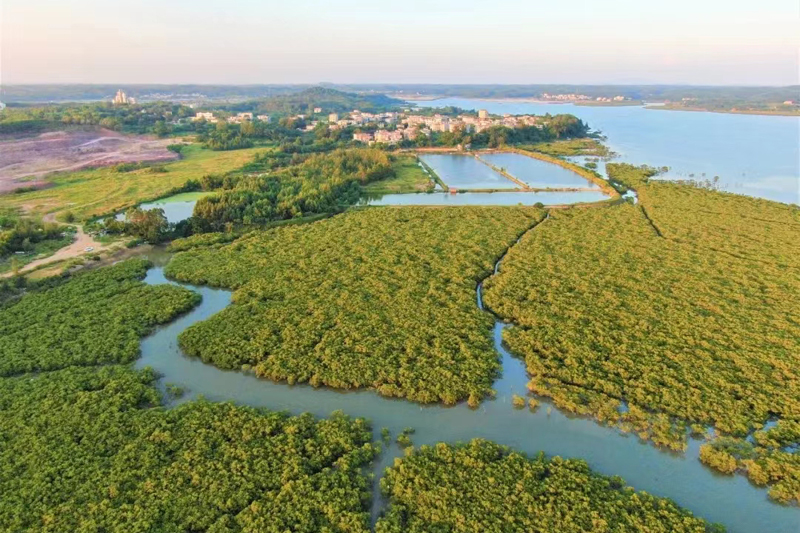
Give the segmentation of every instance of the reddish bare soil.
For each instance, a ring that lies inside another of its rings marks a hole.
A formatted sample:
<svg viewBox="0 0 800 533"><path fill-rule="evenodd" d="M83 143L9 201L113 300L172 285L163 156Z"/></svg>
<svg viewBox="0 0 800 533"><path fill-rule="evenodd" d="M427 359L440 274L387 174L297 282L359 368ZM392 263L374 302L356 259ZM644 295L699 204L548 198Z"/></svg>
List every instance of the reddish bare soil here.
<svg viewBox="0 0 800 533"><path fill-rule="evenodd" d="M63 171L72 171L88 167L106 166L124 162L151 162L176 160L179 156L165 148L175 140L139 136L125 135L109 130L97 129L84 131L78 130L43 133L37 137L0 141L0 193L7 192L21 187L44 186L43 177L49 173Z"/></svg>

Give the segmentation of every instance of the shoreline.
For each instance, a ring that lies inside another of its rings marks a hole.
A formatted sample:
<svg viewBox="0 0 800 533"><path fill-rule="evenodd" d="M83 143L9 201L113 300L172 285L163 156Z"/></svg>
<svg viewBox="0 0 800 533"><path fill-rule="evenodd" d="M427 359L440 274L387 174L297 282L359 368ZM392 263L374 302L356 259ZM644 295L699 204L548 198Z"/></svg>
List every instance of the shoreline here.
<svg viewBox="0 0 800 533"><path fill-rule="evenodd" d="M693 112L701 112L722 114L743 115L766 116L800 117L800 111L793 113L777 111L761 110L715 110L703 108L689 107L671 107L666 104L655 105L652 103L644 104L644 108L650 110L676 111Z"/></svg>
<svg viewBox="0 0 800 533"><path fill-rule="evenodd" d="M641 107L645 109L656 109L668 111L681 111L704 112L722 114L735 114L746 115L800 117L800 111L795 113L782 111L758 110L716 110L704 108L693 108L673 107L665 102L651 101L607 102L599 102L591 100L558 101L550 100L544 100L533 97L505 98L452 96L436 95L427 96L423 95L413 97L393 95L397 98L402 98L410 103L421 102L431 102L451 98L458 98L477 101L499 103L522 104L526 103L548 105L573 105L577 107Z"/></svg>

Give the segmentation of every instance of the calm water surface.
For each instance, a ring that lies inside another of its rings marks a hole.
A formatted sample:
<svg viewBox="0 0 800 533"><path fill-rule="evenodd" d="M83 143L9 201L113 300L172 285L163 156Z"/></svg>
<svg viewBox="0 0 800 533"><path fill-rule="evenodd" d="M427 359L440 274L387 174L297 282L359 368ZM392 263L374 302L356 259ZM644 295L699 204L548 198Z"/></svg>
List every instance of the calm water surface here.
<svg viewBox="0 0 800 533"><path fill-rule="evenodd" d="M172 383L187 387L188 393L179 402L200 396L216 401L230 400L237 403L296 413L309 412L317 416L326 416L336 409L353 416L372 420L376 441L381 427L389 427L394 437L407 425L415 428L414 445L464 441L481 436L532 454L543 451L547 454L583 458L599 473L622 475L630 485L657 495L669 497L704 518L725 524L731 532L797 533L800 528L800 513L797 509L775 505L767 500L766 491L755 488L742 476L720 476L703 467L697 459L700 442L692 440L686 455L669 454L588 420L567 416L543 401L537 412L512 409L511 394L525 395L527 379L523 363L509 354L501 345L501 330L507 326L498 322L494 329L494 340L503 364L503 375L496 383L497 399L485 402L475 412L463 404L454 407L424 406L401 400L384 398L370 391L341 392L301 385L292 386L263 380L240 372L224 371L183 355L177 344L177 335L192 324L206 319L231 304L231 293L223 290L183 285L202 294L202 303L191 312L160 328L141 342L142 355L137 367L150 366L163 375L160 384ZM377 479L401 452L393 443L375 463L376 479L373 518L379 513L383 504L379 494ZM151 284L169 283L158 266L148 272L145 282ZM158 255L150 259L162 264L168 256ZM481 305L480 290L476 304Z"/></svg>
<svg viewBox="0 0 800 533"><path fill-rule="evenodd" d="M494 166L502 169L514 177L524 182L532 188L588 188L599 189L598 185L565 168L516 153L490 153L488 154L481 154L481 158Z"/></svg>
<svg viewBox="0 0 800 533"><path fill-rule="evenodd" d="M418 157L431 167L448 187L462 189L514 189L519 187L513 182L470 155L440 154L425 154Z"/></svg>
<svg viewBox="0 0 800 533"><path fill-rule="evenodd" d="M557 192L468 192L455 194L447 192L397 194L388 194L380 196L366 196L361 202L366 205L440 205L445 206L478 205L496 206L501 205L533 205L540 202L545 205L561 205L602 201L610 197L599 191Z"/></svg>
<svg viewBox="0 0 800 533"><path fill-rule="evenodd" d="M425 107L455 106L467 109L486 109L495 114L546 114L570 113L584 120L592 128L606 134L609 147L620 155L619 160L635 164L671 167L666 177L704 180L719 176L723 188L732 192L789 203L800 203L800 117L763 116L645 109L639 106L609 107L594 107L563 104L532 103L455 98L415 103Z"/></svg>

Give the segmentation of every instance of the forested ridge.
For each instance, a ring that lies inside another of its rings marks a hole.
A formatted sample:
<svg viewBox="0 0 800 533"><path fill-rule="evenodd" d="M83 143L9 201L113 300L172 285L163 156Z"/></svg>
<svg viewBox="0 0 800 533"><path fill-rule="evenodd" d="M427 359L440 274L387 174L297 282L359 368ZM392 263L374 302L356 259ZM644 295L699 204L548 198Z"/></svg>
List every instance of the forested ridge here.
<svg viewBox="0 0 800 533"><path fill-rule="evenodd" d="M184 351L222 368L251 368L261 377L342 388L373 387L382 395L403 397L414 401L454 403L467 398L474 404L489 393L500 366L491 339L492 318L475 306L475 288L479 280L489 274L495 261L520 234L543 218L544 211L533 208L439 208L411 207L359 210L310 224L251 233L230 245L219 245L178 253L166 268L166 274L182 281L236 289L234 304L215 316L186 330L178 339Z"/></svg>
<svg viewBox="0 0 800 533"><path fill-rule="evenodd" d="M749 477L759 484L775 483L770 495L781 501L800 500L800 473L796 457L786 446L797 446L800 436L789 422L798 420L800 409L800 317L796 303L800 294L800 277L787 250L795 249L800 235L793 207L724 194L678 184L648 181L649 170L623 165L608 165L611 178L635 187L641 202L602 209L554 212L552 217L510 250L499 273L485 283L485 301L492 310L517 324L504 337L512 350L525 357L532 392L552 398L559 407L598 418L666 447L684 450L689 423L702 435L709 424L719 432L741 438L760 428L773 417L782 420L783 438L779 446L765 441L755 450L739 453L739 468L758 472ZM761 470L742 461L762 457ZM705 449L706 463L712 464L710 447ZM758 218L773 221L765 228Z"/></svg>
<svg viewBox="0 0 800 533"><path fill-rule="evenodd" d="M381 488L391 503L388 511L378 520L376 533L420 533L435 532L470 533L474 532L503 533L639 532L664 533L722 531L722 527L711 525L681 509L671 501L631 490L620 477L605 477L593 474L584 461L555 457L549 460L542 455L530 458L488 441L476 439L467 444L423 446L412 454L398 459L381 480Z"/></svg>

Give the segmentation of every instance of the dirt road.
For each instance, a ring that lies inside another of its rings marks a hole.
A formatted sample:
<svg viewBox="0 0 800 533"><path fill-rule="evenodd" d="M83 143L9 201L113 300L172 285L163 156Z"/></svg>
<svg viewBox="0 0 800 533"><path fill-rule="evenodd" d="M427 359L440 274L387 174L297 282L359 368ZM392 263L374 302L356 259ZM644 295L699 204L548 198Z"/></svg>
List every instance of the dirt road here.
<svg viewBox="0 0 800 533"><path fill-rule="evenodd" d="M24 273L32 270L38 267L60 261L74 258L84 254L98 252L109 246L95 240L91 235L85 233L81 225L74 225L77 231L73 243L60 249L52 255L32 262L19 269L19 273ZM54 214L49 214L44 217L44 221L51 222L55 221ZM13 271L0 274L0 277L9 277L13 275ZM92 247L94 251L90 252L84 251L88 247Z"/></svg>

